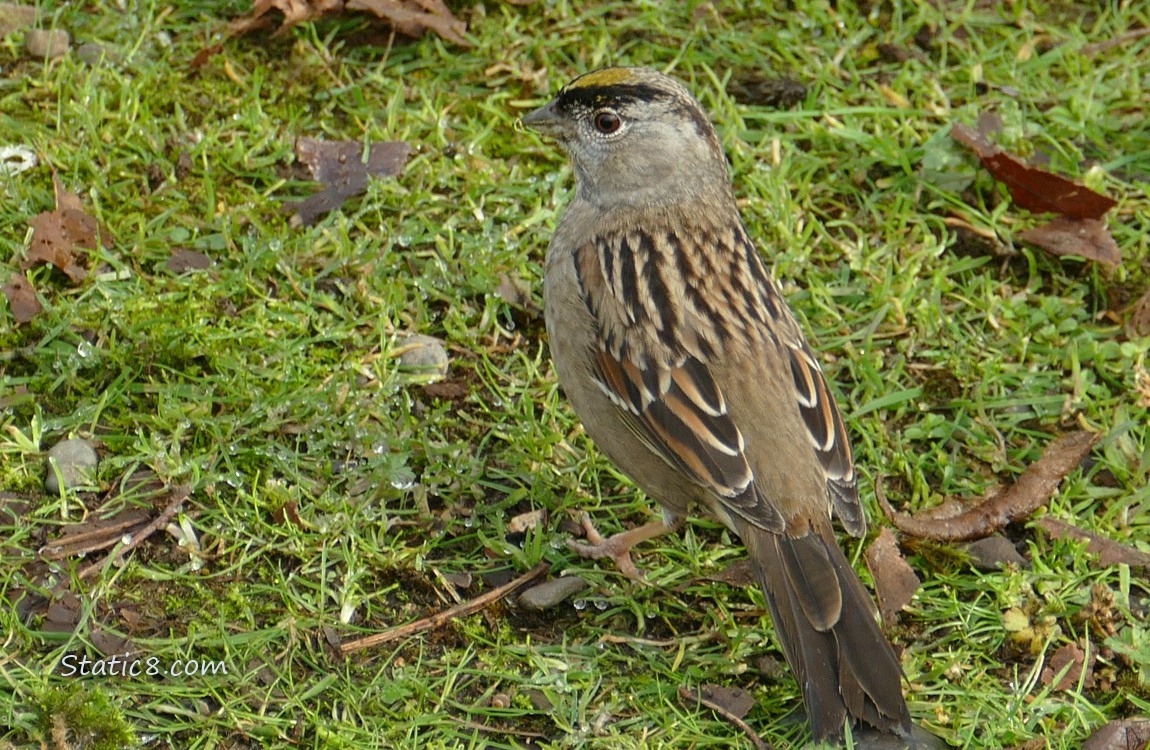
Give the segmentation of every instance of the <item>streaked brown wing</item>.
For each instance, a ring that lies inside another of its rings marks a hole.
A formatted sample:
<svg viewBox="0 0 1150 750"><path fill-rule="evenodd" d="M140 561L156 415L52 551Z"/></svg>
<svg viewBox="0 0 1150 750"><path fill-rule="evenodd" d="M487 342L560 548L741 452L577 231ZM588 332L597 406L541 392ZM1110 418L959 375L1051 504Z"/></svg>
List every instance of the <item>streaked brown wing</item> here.
<svg viewBox="0 0 1150 750"><path fill-rule="evenodd" d="M826 380L807 343L799 336L785 342L795 387L795 393L803 420L818 458L826 473L828 493L837 515L849 533L858 537L865 533L866 522L860 503L849 437Z"/></svg>
<svg viewBox="0 0 1150 750"><path fill-rule="evenodd" d="M628 357L617 358L601 347L597 354L596 380L605 393L623 413L625 420L639 439L650 449L697 484L719 496L730 510L756 526L773 531L783 530L783 519L775 508L763 500L754 487L754 475L746 457L744 439L728 412L725 398L704 364L691 356L673 365L640 367Z"/></svg>

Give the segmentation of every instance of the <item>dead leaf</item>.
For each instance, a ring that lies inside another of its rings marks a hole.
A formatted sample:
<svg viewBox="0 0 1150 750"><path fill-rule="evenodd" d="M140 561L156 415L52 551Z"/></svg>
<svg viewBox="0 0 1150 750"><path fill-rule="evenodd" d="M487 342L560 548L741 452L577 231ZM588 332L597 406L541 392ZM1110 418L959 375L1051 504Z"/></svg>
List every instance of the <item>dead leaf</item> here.
<svg viewBox="0 0 1150 750"><path fill-rule="evenodd" d="M1131 306L1130 313L1127 325L1127 333L1132 337L1139 337L1150 336L1150 290L1149 290Z"/></svg>
<svg viewBox="0 0 1150 750"><path fill-rule="evenodd" d="M1093 675L1093 669L1096 659L1096 653L1092 650L1087 661L1085 651L1076 644L1068 643L1059 648L1051 657L1041 676L1043 685L1050 686L1067 665L1072 665L1054 686L1054 690L1067 691L1077 686L1081 680L1084 688L1093 688L1095 683Z"/></svg>
<svg viewBox="0 0 1150 750"><path fill-rule="evenodd" d="M189 69L193 71L199 70L214 56L222 52L224 48L222 44L214 44L202 48L195 54L189 64Z"/></svg>
<svg viewBox="0 0 1150 750"><path fill-rule="evenodd" d="M1082 750L1146 750L1150 745L1150 720L1142 718L1134 718L1108 722L1082 744Z"/></svg>
<svg viewBox="0 0 1150 750"><path fill-rule="evenodd" d="M369 11L389 22L396 30L407 36L418 37L426 30L432 30L445 40L464 46L472 46L463 35L466 30L466 24L454 17L450 10L442 0L348 0L346 6L348 10L364 10Z"/></svg>
<svg viewBox="0 0 1150 750"><path fill-rule="evenodd" d="M53 592L46 611L42 629L49 632L72 632L81 620L82 603L79 596L68 590L57 589Z"/></svg>
<svg viewBox="0 0 1150 750"><path fill-rule="evenodd" d="M1134 367L1135 384L1134 393L1138 396L1135 402L1139 407L1146 408L1150 408L1150 374L1142 363L1136 363Z"/></svg>
<svg viewBox="0 0 1150 750"><path fill-rule="evenodd" d="M755 703L754 696L741 688L716 685L704 685L694 691L686 687L680 687L679 692L680 701L686 706L692 708L701 705L711 709L721 717L744 732L757 750L767 750L769 747L743 719L746 714Z"/></svg>
<svg viewBox="0 0 1150 750"><path fill-rule="evenodd" d="M75 284L83 281L89 273L82 263L84 256L80 249L94 250L100 245L111 248L111 240L107 228L83 210L79 195L66 190L60 181L55 179L56 211L43 212L29 221L33 234L23 266L26 269L39 263L48 263L63 271Z"/></svg>
<svg viewBox="0 0 1150 750"><path fill-rule="evenodd" d="M1078 256L1114 267L1121 263L1121 254L1118 246L1104 222L1094 219L1075 219L1064 217L1059 217L1046 224L1023 231L1017 235L1019 239L1031 243L1056 256Z"/></svg>
<svg viewBox="0 0 1150 750"><path fill-rule="evenodd" d="M495 295L514 307L520 308L531 316L536 318L542 315L542 308L532 297L529 285L517 276L513 276L505 272L499 274L499 282L495 290Z"/></svg>
<svg viewBox="0 0 1150 750"><path fill-rule="evenodd" d="M256 0L249 15L229 23L228 34L235 35L268 28L276 25L275 11L282 15L282 21L273 34L278 35L298 24L349 11L367 11L384 20L394 29L405 36L418 37L429 29L448 41L463 46L472 46L463 35L466 30L466 24L454 16L442 0L348 0L345 4L344 0Z"/></svg>
<svg viewBox="0 0 1150 750"><path fill-rule="evenodd" d="M1118 203L1111 199L1053 173L1026 165L1019 159L994 145L979 132L961 123L955 123L950 131L951 137L974 152L995 178L1007 186L1015 203L1028 210L1038 213L1050 212L1077 219L1099 219Z"/></svg>
<svg viewBox="0 0 1150 750"><path fill-rule="evenodd" d="M327 188L302 201L285 203L285 211L294 212L302 225L311 225L323 214L340 207L346 199L363 192L367 186L369 177L385 177L399 174L412 150L407 143L396 141L366 144L356 141L331 141L302 137L296 141L297 158L308 167L314 178ZM365 147L367 151L367 162L362 161Z"/></svg>
<svg viewBox="0 0 1150 750"><path fill-rule="evenodd" d="M171 255L166 264L167 269L173 273L180 274L190 271L205 270L212 266L213 262L211 257L201 252L185 248L176 247L172 250Z"/></svg>
<svg viewBox="0 0 1150 750"><path fill-rule="evenodd" d="M1020 569L1028 569L1031 565L1017 550L1012 542L1007 538L999 534L993 534L988 537L971 542L966 545L965 550L971 557L972 563L977 570L992 571L1010 566L1014 566Z"/></svg>
<svg viewBox="0 0 1150 750"><path fill-rule="evenodd" d="M546 511L543 509L537 509L516 515L507 523L507 531L511 534L519 534L538 527L546 521Z"/></svg>
<svg viewBox="0 0 1150 750"><path fill-rule="evenodd" d="M276 24L272 11L278 11L283 17L282 23L274 33L278 35L296 25L321 18L326 15L337 13L343 8L343 0L255 0L250 16L232 21L228 27L228 35L235 35L268 28Z"/></svg>
<svg viewBox="0 0 1150 750"><path fill-rule="evenodd" d="M1111 539L1099 536L1063 521L1048 516L1037 521L1037 525L1054 538L1087 541L1087 551L1099 556L1100 564L1107 567L1122 564L1137 568L1150 569L1150 554Z"/></svg>
<svg viewBox="0 0 1150 750"><path fill-rule="evenodd" d="M272 519L275 524L281 526L293 526L304 529L308 529L308 524L301 518L298 512L298 502L294 500L289 500L272 512Z"/></svg>
<svg viewBox="0 0 1150 750"><path fill-rule="evenodd" d="M1065 475L1081 464L1099 438L1096 434L1080 431L1061 436L1047 447L1038 461L1026 469L1013 485L998 493L985 499L976 506L949 517L926 517L921 514L911 515L895 512L883 494L876 492L876 496L885 514L898 529L915 537L940 541L969 541L985 537L1000 530L1010 523L1026 519L1036 510L1046 503Z"/></svg>
<svg viewBox="0 0 1150 750"><path fill-rule="evenodd" d="M34 287L24 274L17 273L12 276L6 284L0 286L0 291L7 298L13 317L18 324L28 323L41 313L43 308L36 294Z"/></svg>
<svg viewBox="0 0 1150 750"><path fill-rule="evenodd" d="M866 552L866 562L873 578L883 620L888 623L895 621L899 613L912 599L920 584L919 578L900 552L896 538L889 528L884 527Z"/></svg>
<svg viewBox="0 0 1150 750"><path fill-rule="evenodd" d="M456 381L444 380L423 386L423 392L430 398L456 402L462 401L468 397L471 391L469 385L463 381Z"/></svg>
<svg viewBox="0 0 1150 750"><path fill-rule="evenodd" d="M92 628L90 635L92 645L102 654L106 657L117 656L130 661L129 657L133 655L139 655L141 650L131 639L117 634L98 625Z"/></svg>
<svg viewBox="0 0 1150 750"><path fill-rule="evenodd" d="M756 69L752 69L734 73L727 85L727 92L740 104L764 106L783 109L792 107L804 100L808 93L808 87L801 82L791 79L766 77Z"/></svg>

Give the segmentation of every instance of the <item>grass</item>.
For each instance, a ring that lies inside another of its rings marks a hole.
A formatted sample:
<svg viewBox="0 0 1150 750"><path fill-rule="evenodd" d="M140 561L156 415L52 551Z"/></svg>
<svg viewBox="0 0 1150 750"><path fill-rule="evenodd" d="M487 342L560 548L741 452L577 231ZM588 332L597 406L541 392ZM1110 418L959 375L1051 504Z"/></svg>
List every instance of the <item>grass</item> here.
<svg viewBox="0 0 1150 750"><path fill-rule="evenodd" d="M1011 482L1056 434L1084 425L1105 435L1091 462L1068 478L1045 512L1145 550L1150 518L1144 340L1126 338L1120 312L1149 286L1150 142L1144 93L1147 38L1130 39L1100 55L1083 48L1150 24L1140 5L1015 2L995 11L974 3L873 5L728 2L669 9L658 3L478 3L462 9L474 47L453 48L432 37L396 45L361 19L302 26L278 38L233 38L199 71L188 63L247 2L40 4L42 23L107 46L117 62L29 60L18 33L0 40L0 145L29 144L48 165L0 182L0 282L19 270L31 217L53 208L52 172L110 229L115 242L90 260L97 273L79 286L43 266L29 271L46 310L26 326L0 305L1 594L23 607L1 606L0 745L59 747L52 722L72 729L72 747L124 746L125 731L143 748L429 747L747 747L739 730L678 698L678 687L717 683L744 687L757 698L747 722L780 748L803 742L799 689L785 670L758 592L708 580L743 554L717 524L702 520L641 550L649 584L636 585L565 550L563 520L585 507L610 531L648 518L649 505L586 439L556 386L539 315L542 254L573 179L557 148L516 127L516 119L576 74L610 62L675 68L718 121L748 223L821 352L851 426L868 502L880 471L896 504L914 510ZM901 649L915 719L963 748L1077 747L1105 721L1150 710L1146 571L1102 567L1078 544L1052 540L1024 525L1011 529L1031 568L980 573L953 547L903 540L924 587L888 631ZM988 110L1004 118L1003 146L1111 194L1120 205L1107 219L1125 260L1113 273L1075 259L1052 259L1009 238L1038 220L1015 208L945 133ZM89 559L33 562L44 541L109 496L112 510L156 501L123 491L123 479L146 469L194 491L174 521L199 554L160 532L118 567L78 580ZM419 149L399 178L381 181L312 228L291 228L280 206L311 191L290 173L294 138L406 140ZM591 583L579 600L540 615L501 605L400 643L340 659L329 644L411 621L471 597L542 560ZM222 662L228 674L136 678L63 676L66 656L98 658L106 634L123 635L160 664ZM71 434L99 443L101 495L46 497L44 450ZM391 354L406 333L434 334L447 342L460 399L435 396ZM1053 690L1040 675L1058 647L1083 640L1102 652L1096 671L1111 687ZM808 85L807 97L789 110L735 101L729 82L786 75ZM45 618L45 597L81 594L80 624L61 634ZM216 261L208 272L175 274L165 265L174 247L198 250ZM546 524L515 536L506 527L518 512L547 509ZM529 302L508 302L495 293L504 277L523 283ZM880 43L919 51L905 62L888 62Z"/></svg>

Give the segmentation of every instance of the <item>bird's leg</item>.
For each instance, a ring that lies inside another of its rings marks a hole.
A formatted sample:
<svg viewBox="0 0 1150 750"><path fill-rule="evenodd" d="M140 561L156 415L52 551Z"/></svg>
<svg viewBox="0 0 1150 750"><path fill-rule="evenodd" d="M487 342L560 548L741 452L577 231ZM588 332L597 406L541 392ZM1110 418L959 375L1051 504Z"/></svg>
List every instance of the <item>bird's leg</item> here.
<svg viewBox="0 0 1150 750"><path fill-rule="evenodd" d="M595 527L588 514L584 511L579 518L588 542L569 540L568 547L583 557L594 559L609 558L614 561L621 573L629 578L638 580L643 577L642 571L636 567L631 559L630 551L633 546L671 531L680 525L682 519L662 517L638 527L617 533L607 538L602 537Z"/></svg>

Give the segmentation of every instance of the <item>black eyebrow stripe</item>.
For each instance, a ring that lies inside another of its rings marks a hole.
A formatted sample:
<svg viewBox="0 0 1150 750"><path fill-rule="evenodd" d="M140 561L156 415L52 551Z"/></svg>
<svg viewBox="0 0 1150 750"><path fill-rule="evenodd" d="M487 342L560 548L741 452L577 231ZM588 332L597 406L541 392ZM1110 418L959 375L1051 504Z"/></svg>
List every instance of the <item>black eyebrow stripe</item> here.
<svg viewBox="0 0 1150 750"><path fill-rule="evenodd" d="M560 106L564 108L571 106L580 106L592 109L607 106L618 106L625 103L635 101L649 102L670 97L664 89L645 84L613 84L578 87L561 91L558 97Z"/></svg>

